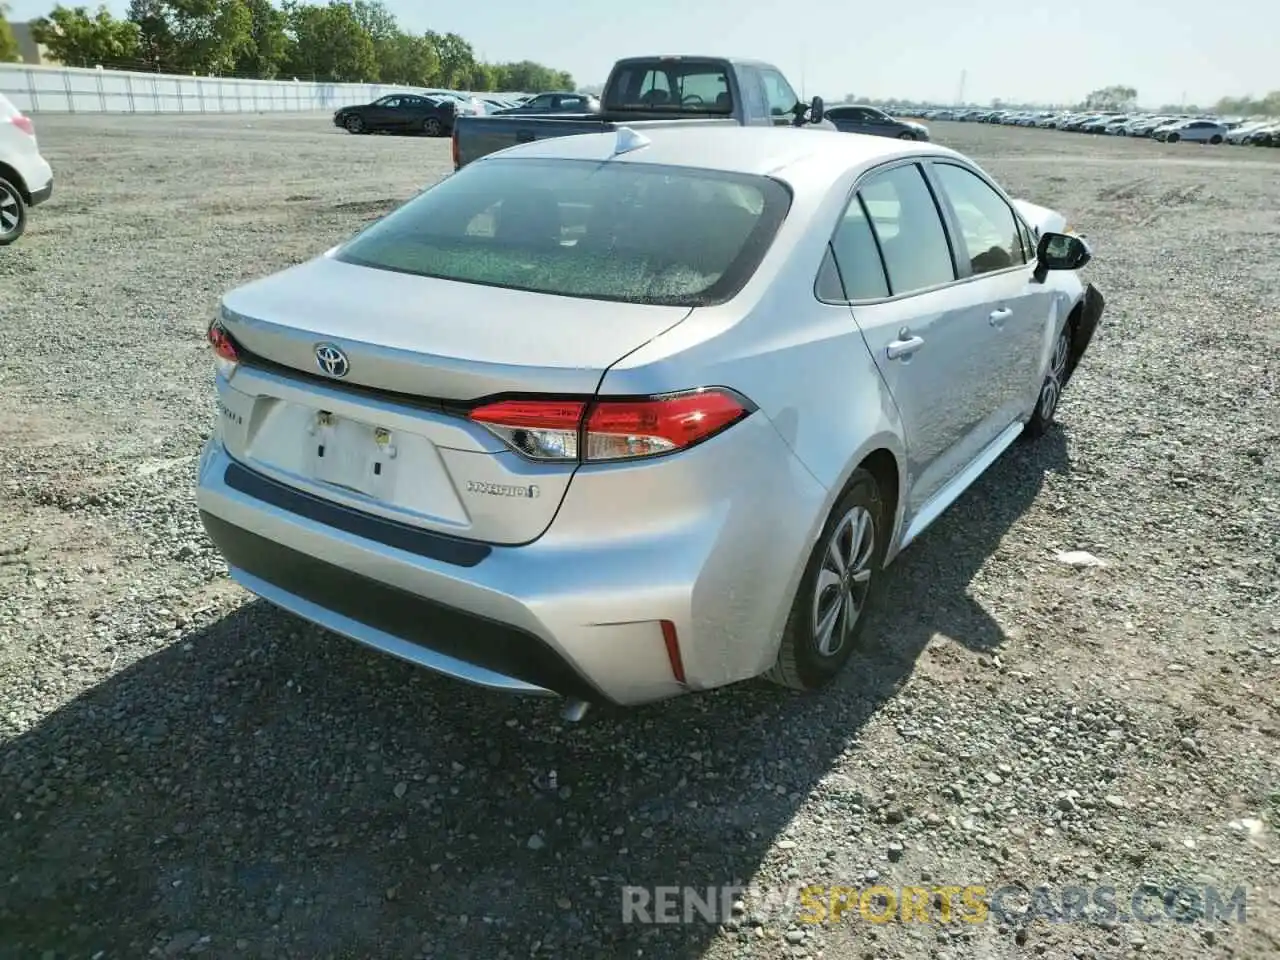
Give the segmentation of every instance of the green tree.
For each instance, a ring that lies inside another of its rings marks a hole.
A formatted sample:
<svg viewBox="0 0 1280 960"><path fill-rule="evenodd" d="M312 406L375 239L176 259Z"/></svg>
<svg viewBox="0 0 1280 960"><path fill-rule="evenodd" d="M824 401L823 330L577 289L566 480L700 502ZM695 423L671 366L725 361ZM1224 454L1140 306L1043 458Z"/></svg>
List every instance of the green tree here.
<svg viewBox="0 0 1280 960"><path fill-rule="evenodd" d="M21 60L21 53L7 18L10 10L6 4L0 2L0 62L15 62Z"/></svg>
<svg viewBox="0 0 1280 960"><path fill-rule="evenodd" d="M381 44L375 43L375 52L378 62L378 75L382 82L424 87L437 85L439 62L434 45L425 37L417 37L405 34L399 34Z"/></svg>
<svg viewBox="0 0 1280 960"><path fill-rule="evenodd" d="M389 82L408 82L401 80L393 80L391 75L400 64L396 62L408 49L398 42L406 36L400 29L395 17L380 0L355 0L350 5L355 19L372 42L377 69L370 79L377 79Z"/></svg>
<svg viewBox="0 0 1280 960"><path fill-rule="evenodd" d="M468 86L471 91L489 91L499 89L497 81L501 71L494 65L477 61L473 64Z"/></svg>
<svg viewBox="0 0 1280 960"><path fill-rule="evenodd" d="M502 64L497 66L496 88L507 90L535 93L559 90L575 90L573 79L568 73L553 70L545 65L532 61L526 60L518 62Z"/></svg>
<svg viewBox="0 0 1280 960"><path fill-rule="evenodd" d="M289 52L289 39L286 33L287 19L284 13L273 6L269 0L245 0L250 17L250 43L243 47L235 63L236 74L266 79L276 77Z"/></svg>
<svg viewBox="0 0 1280 960"><path fill-rule="evenodd" d="M440 85L446 88L457 89L465 87L469 84L477 61L472 47L465 39L454 33L438 34L429 31L426 36L433 42L440 65L439 69Z"/></svg>
<svg viewBox="0 0 1280 960"><path fill-rule="evenodd" d="M1136 88L1120 85L1114 85L1091 92L1085 99L1083 106L1088 109L1103 110L1118 110L1129 109L1136 105L1138 95Z"/></svg>
<svg viewBox="0 0 1280 960"><path fill-rule="evenodd" d="M172 69L177 55L177 40L172 36L162 0L130 0L128 19L137 29L139 40L138 46L141 57L156 71Z"/></svg>
<svg viewBox="0 0 1280 960"><path fill-rule="evenodd" d="M253 16L245 0L133 0L129 16L138 25L144 49L158 66L183 73L218 74L234 72L237 62L253 48Z"/></svg>
<svg viewBox="0 0 1280 960"><path fill-rule="evenodd" d="M101 6L91 15L85 6L69 8L57 4L47 17L36 19L31 25L33 39L46 47L53 58L66 66L87 67L125 63L135 60L139 50L138 26L128 20L116 20L105 7Z"/></svg>
<svg viewBox="0 0 1280 960"><path fill-rule="evenodd" d="M1224 115L1252 116L1256 115L1267 116L1280 116L1280 89L1256 99L1251 96L1237 97L1225 97L1218 101L1215 107L1215 112Z"/></svg>
<svg viewBox="0 0 1280 960"><path fill-rule="evenodd" d="M332 2L325 6L291 3L285 7L293 42L287 68L295 76L343 82L365 82L376 78L378 69L373 41L359 22L351 4L339 2Z"/></svg>

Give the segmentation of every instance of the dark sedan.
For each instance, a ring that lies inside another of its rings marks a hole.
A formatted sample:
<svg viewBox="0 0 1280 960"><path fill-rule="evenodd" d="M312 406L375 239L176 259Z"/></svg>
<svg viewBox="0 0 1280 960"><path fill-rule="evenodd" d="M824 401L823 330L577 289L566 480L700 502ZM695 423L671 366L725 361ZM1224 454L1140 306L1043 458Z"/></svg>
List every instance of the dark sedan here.
<svg viewBox="0 0 1280 960"><path fill-rule="evenodd" d="M563 92L539 93L518 106L507 109L493 111L493 115L509 115L551 113L600 113L600 102L596 97L584 94Z"/></svg>
<svg viewBox="0 0 1280 960"><path fill-rule="evenodd" d="M433 137L451 135L453 127L457 104L455 100L408 94L397 94L383 97L369 104L344 107L335 112L332 122L354 134L381 132L417 133Z"/></svg>
<svg viewBox="0 0 1280 960"><path fill-rule="evenodd" d="M898 120L874 107L861 105L835 105L825 109L825 118L831 121L839 131L911 140L929 141L928 129L922 124Z"/></svg>

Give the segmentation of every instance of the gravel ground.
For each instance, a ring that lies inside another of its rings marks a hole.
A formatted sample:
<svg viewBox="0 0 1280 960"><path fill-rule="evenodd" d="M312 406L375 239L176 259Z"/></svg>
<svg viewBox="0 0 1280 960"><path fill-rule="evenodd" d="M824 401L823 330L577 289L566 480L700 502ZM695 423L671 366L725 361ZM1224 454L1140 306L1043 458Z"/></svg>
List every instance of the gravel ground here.
<svg viewBox="0 0 1280 960"><path fill-rule="evenodd" d="M1013 450L900 560L874 634L884 638L834 691L805 699L756 683L564 726L554 705L480 692L375 655L255 602L231 583L203 535L191 500L195 452L212 421L211 368L202 333L222 290L321 251L446 172L447 141L347 137L320 118L37 117L42 146L58 174L55 199L34 213L30 234L0 261L0 958L280 957L1017 957L1274 957L1280 949L1275 883L1280 879L1278 405L1280 319L1280 151L1154 143L972 125L934 124L934 136L973 155L1017 194L1065 210L1097 246L1089 275L1108 296L1108 314L1048 439ZM1138 889L1159 923L1076 915L1048 923L1043 899L1012 897L982 923L870 922L855 909L836 923L808 924L770 898L798 884L1022 887L1113 886L1123 912ZM715 886L755 884L723 923L623 924L622 886ZM1246 888L1246 922L1207 919L1188 890ZM1060 550L1089 550L1107 565L1076 570L1054 559Z"/></svg>

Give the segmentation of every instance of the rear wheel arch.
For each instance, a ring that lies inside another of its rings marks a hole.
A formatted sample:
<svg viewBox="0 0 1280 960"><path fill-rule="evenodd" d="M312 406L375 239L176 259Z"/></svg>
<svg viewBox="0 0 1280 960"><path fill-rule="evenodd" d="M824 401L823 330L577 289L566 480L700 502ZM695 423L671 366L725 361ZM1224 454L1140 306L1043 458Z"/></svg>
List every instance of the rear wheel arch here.
<svg viewBox="0 0 1280 960"><path fill-rule="evenodd" d="M835 507L854 483L860 469L870 473L876 484L879 496L884 508L883 520L889 544L895 543L897 538L901 500L901 492L905 485L905 452L896 450L896 444L891 444L884 438L879 438L851 460L837 482L831 486L820 516L816 517L809 537L805 556L801 561L801 567L820 537L823 529Z"/></svg>
<svg viewBox="0 0 1280 960"><path fill-rule="evenodd" d="M23 201L28 204L32 203L30 191L23 179L16 169L3 162L0 162L0 179L4 179L17 188L22 197Z"/></svg>
<svg viewBox="0 0 1280 960"><path fill-rule="evenodd" d="M853 651L851 647L844 649L824 666L807 649L811 641L806 635L805 617L810 603L809 595L828 549L824 546L841 524L841 516L849 506L871 511L875 546L867 562L867 570L878 580L887 565L897 533L902 470L901 461L888 447L876 447L861 456L850 468L838 486L834 486L810 540L791 590L775 649L775 660L762 676L784 686L799 690L811 690L824 685L837 675ZM860 618L850 642L860 634L864 616ZM869 591L859 607L873 602Z"/></svg>
<svg viewBox="0 0 1280 960"><path fill-rule="evenodd" d="M897 457L888 448L880 447L865 456L851 474L856 474L856 469L863 469L870 473L876 482L884 513L882 520L891 543L895 539L900 492L902 484L902 468Z"/></svg>

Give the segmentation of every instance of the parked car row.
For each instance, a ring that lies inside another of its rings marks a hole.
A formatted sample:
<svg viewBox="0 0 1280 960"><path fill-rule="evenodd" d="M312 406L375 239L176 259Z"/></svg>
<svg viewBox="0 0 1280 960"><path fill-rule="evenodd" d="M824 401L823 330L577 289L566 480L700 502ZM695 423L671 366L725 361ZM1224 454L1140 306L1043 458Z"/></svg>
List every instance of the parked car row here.
<svg viewBox="0 0 1280 960"><path fill-rule="evenodd" d="M334 113L333 123L353 134L364 134L381 132L416 133L434 137L451 135L455 118L462 116L481 116L523 111L530 102L563 95L556 94L482 97L460 91L427 90L386 95L371 103L342 107ZM584 110L583 103L591 98L575 94L576 101L566 100L563 106L544 109Z"/></svg>
<svg viewBox="0 0 1280 960"><path fill-rule="evenodd" d="M1128 113L1049 110L1015 110L947 109L922 110L919 114L923 119L992 123L1096 134L1143 137L1171 143L1182 141L1215 144L1225 143L1280 147L1280 121L1275 118L1226 118L1210 115L1163 115L1139 112Z"/></svg>

